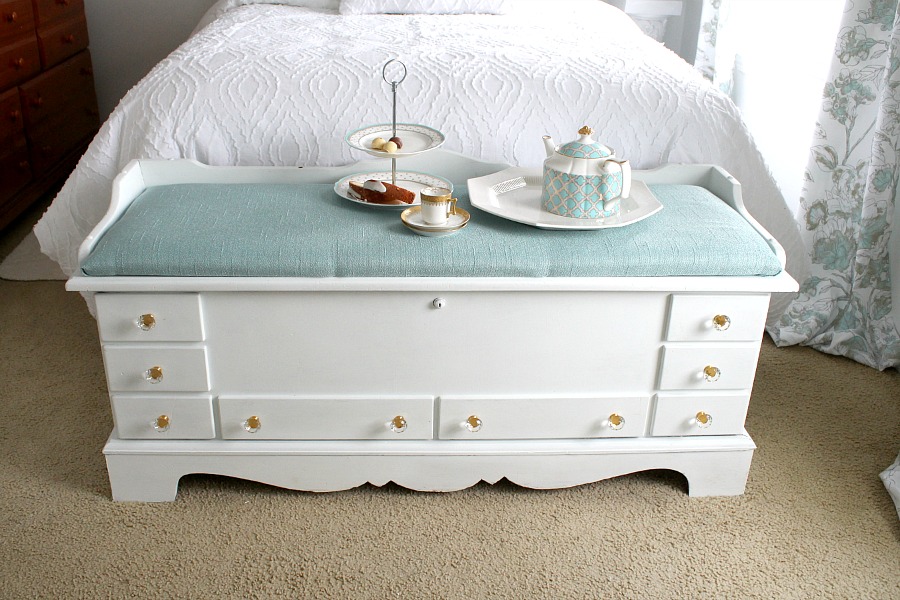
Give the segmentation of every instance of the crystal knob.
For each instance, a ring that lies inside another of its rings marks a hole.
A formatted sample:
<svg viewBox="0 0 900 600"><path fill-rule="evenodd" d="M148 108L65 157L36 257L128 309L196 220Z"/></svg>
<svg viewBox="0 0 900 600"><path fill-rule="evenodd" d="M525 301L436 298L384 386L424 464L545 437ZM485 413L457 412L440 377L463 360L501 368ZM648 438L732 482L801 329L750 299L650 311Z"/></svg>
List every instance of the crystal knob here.
<svg viewBox="0 0 900 600"><path fill-rule="evenodd" d="M242 427L249 433L256 433L261 427L261 419L257 416L251 416L243 422Z"/></svg>
<svg viewBox="0 0 900 600"><path fill-rule="evenodd" d="M163 370L161 366L154 366L146 370L144 374L145 379L152 384L156 384L162 381L163 377Z"/></svg>
<svg viewBox="0 0 900 600"><path fill-rule="evenodd" d="M170 420L169 416L163 414L159 416L151 422L151 426L158 432L162 433L168 431L170 424Z"/></svg>
<svg viewBox="0 0 900 600"><path fill-rule="evenodd" d="M726 315L720 315L713 316L712 323L714 328L718 331L724 331L730 328L731 323L731 319Z"/></svg>
<svg viewBox="0 0 900 600"><path fill-rule="evenodd" d="M136 324L138 328L144 331L148 331L153 328L156 324L156 319L154 315L149 313L147 314L143 314L138 317L136 321Z"/></svg>
<svg viewBox="0 0 900 600"><path fill-rule="evenodd" d="M392 431L396 433L402 433L406 430L408 425L406 419L401 415L396 416L386 424L388 428Z"/></svg>
<svg viewBox="0 0 900 600"><path fill-rule="evenodd" d="M708 365L703 368L703 378L708 382L713 382L718 381L721 375L721 370L717 367Z"/></svg>
<svg viewBox="0 0 900 600"><path fill-rule="evenodd" d="M464 421L460 424L462 428L466 429L471 432L475 433L481 430L483 423L481 419L474 415L471 415Z"/></svg>
<svg viewBox="0 0 900 600"><path fill-rule="evenodd" d="M710 426L712 421L712 416L707 413L700 411L695 416L694 421L698 428L706 428Z"/></svg>
<svg viewBox="0 0 900 600"><path fill-rule="evenodd" d="M606 424L610 429L616 431L620 430L624 427L625 421L624 417L616 413L612 413L607 419Z"/></svg>

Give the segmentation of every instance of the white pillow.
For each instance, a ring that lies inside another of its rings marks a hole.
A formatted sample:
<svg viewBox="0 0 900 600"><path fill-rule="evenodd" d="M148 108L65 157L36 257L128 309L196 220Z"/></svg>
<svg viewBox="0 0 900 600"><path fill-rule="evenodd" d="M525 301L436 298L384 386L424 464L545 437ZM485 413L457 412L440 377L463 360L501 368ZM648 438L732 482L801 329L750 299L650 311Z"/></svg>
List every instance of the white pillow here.
<svg viewBox="0 0 900 600"><path fill-rule="evenodd" d="M196 33L208 25L229 10L245 5L256 4L271 4L293 6L305 8L335 10L339 9L340 0L219 0L211 6L203 16L195 27L192 34Z"/></svg>
<svg viewBox="0 0 900 600"><path fill-rule="evenodd" d="M344 15L373 14L505 14L507 10L507 0L340 0L340 13Z"/></svg>

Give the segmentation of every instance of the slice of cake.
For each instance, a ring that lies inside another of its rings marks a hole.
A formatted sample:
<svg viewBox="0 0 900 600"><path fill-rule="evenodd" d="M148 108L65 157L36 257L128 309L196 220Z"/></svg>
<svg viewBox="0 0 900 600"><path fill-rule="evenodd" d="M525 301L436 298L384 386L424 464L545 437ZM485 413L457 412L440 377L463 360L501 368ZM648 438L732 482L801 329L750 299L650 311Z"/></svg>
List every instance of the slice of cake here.
<svg viewBox="0 0 900 600"><path fill-rule="evenodd" d="M379 204L410 204L415 200L416 194L411 191L395 185L386 182L375 180L368 180L362 184L351 181L349 183L350 188L358 197L367 202Z"/></svg>

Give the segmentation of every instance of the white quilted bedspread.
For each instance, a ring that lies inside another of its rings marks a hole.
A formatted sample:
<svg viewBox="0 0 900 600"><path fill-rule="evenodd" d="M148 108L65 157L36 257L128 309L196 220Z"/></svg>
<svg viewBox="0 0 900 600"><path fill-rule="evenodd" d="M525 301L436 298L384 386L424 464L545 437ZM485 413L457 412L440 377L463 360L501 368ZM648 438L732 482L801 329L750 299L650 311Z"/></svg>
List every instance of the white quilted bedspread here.
<svg viewBox="0 0 900 600"><path fill-rule="evenodd" d="M711 163L723 166L743 183L745 200L752 214L782 242L789 254L789 272L804 272L798 258L804 254L794 222L731 100L708 85L687 63L641 33L625 14L599 1L515 2L511 15L396 15L342 16L333 11L237 0L224 0L209 12L217 17L152 70L118 105L35 230L43 250L69 274L76 272L78 246L107 210L113 177L133 158L192 158L211 165L340 165L368 158L342 141L350 129L391 120L390 88L381 77L382 65L395 56L406 64L410 73L398 92L398 120L434 126L446 135L445 148L488 160L536 167L545 159L541 135L552 134L557 142L570 141L584 123L593 126L598 138L641 169L670 162Z"/></svg>

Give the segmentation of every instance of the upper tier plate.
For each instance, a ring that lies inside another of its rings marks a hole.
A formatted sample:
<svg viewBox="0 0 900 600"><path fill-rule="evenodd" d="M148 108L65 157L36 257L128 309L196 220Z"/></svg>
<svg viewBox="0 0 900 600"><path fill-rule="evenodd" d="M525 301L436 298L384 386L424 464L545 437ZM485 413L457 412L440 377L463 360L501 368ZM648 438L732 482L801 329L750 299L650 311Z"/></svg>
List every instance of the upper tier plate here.
<svg viewBox="0 0 900 600"><path fill-rule="evenodd" d="M415 155L438 147L444 143L445 137L440 131L423 125L402 123L397 123L397 135L403 141L403 148L394 153L390 153L379 150L374 150L370 147L373 139L380 137L388 141L393 135L392 125L388 123L368 126L351 132L347 135L346 140L351 147L361 150L380 158L397 158Z"/></svg>
<svg viewBox="0 0 900 600"><path fill-rule="evenodd" d="M468 188L471 204L482 210L510 220L544 229L559 229L586 230L619 227L634 223L654 214L663 208L659 201L642 181L633 180L630 197L621 201L619 214L600 219L584 219L560 216L544 210L541 205L542 183L542 172L540 168L529 168L513 167L493 174L468 180Z"/></svg>

